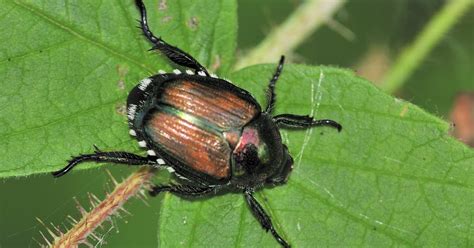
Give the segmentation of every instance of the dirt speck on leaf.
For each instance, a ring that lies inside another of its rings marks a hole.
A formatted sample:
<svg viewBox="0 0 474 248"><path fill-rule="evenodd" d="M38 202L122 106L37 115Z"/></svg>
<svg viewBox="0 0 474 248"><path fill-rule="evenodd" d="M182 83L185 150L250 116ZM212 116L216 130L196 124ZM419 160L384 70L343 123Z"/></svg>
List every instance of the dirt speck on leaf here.
<svg viewBox="0 0 474 248"><path fill-rule="evenodd" d="M172 17L170 16L164 16L162 19L162 23L166 23L172 20Z"/></svg>
<svg viewBox="0 0 474 248"><path fill-rule="evenodd" d="M158 10L166 10L168 8L167 3L167 1L165 0L160 0L158 6Z"/></svg>
<svg viewBox="0 0 474 248"><path fill-rule="evenodd" d="M120 90L125 90L125 84L123 80L119 80L118 84L117 85Z"/></svg>
<svg viewBox="0 0 474 248"><path fill-rule="evenodd" d="M215 72L215 71L219 70L218 69L221 65L221 60L219 55L215 55L214 58L213 62L211 66L211 70Z"/></svg>
<svg viewBox="0 0 474 248"><path fill-rule="evenodd" d="M188 20L187 24L190 29L194 31L195 30L196 30L199 24L199 21L197 17L194 16L192 17Z"/></svg>
<svg viewBox="0 0 474 248"><path fill-rule="evenodd" d="M126 116L127 114L127 110L125 105L126 104L120 103L116 105L115 108L116 113L118 113L120 115Z"/></svg>
<svg viewBox="0 0 474 248"><path fill-rule="evenodd" d="M185 215L183 218L183 223L184 225L187 224L187 218Z"/></svg>
<svg viewBox="0 0 474 248"><path fill-rule="evenodd" d="M120 90L125 90L125 76L128 74L129 70L128 66L124 65L117 65L116 68L119 78L117 85Z"/></svg>
<svg viewBox="0 0 474 248"><path fill-rule="evenodd" d="M405 104L402 109L400 113L400 117L404 117L407 113L409 108L409 105L407 104Z"/></svg>

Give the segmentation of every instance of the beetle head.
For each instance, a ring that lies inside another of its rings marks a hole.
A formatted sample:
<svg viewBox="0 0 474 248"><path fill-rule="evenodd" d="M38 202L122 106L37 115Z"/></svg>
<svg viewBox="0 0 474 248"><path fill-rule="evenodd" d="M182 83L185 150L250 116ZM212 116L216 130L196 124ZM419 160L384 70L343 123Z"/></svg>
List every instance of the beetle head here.
<svg viewBox="0 0 474 248"><path fill-rule="evenodd" d="M244 127L238 143L235 148L232 155L232 182L240 188L253 187L267 183L282 183L286 181L292 166L293 161L286 147L282 142L278 128L268 114L263 113Z"/></svg>

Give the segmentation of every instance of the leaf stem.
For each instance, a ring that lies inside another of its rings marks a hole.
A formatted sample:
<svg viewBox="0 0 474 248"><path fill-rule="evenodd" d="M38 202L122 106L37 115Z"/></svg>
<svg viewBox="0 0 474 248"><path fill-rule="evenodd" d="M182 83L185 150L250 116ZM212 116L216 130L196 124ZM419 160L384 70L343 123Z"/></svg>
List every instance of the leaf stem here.
<svg viewBox="0 0 474 248"><path fill-rule="evenodd" d="M105 199L99 203L93 203L94 207L90 212L85 212L82 208L83 215L80 221L76 223L70 230L56 238L51 246L55 248L70 247L78 247L79 244L83 243L87 243L87 237L94 232L95 229L101 225L104 221L109 220L111 216L121 209L123 205L131 196L138 195L141 189L145 184L146 186L153 175L153 169L146 167L142 167L131 175L120 184L116 184L115 189L111 193L107 195Z"/></svg>
<svg viewBox="0 0 474 248"><path fill-rule="evenodd" d="M446 2L445 6L431 19L424 29L418 36L414 42L401 53L390 70L380 86L382 90L389 93L393 93L402 86L420 64L426 56L440 40L443 36L462 16L466 12L470 9L471 5L474 1L470 0L451 0Z"/></svg>
<svg viewBox="0 0 474 248"><path fill-rule="evenodd" d="M265 40L261 42L258 46L253 49L244 57L239 60L235 65L235 69L238 69L255 64L270 62L277 62L280 56L293 50L320 26L329 20L334 13L345 3L345 0L308 0L303 3L279 26L270 33Z"/></svg>

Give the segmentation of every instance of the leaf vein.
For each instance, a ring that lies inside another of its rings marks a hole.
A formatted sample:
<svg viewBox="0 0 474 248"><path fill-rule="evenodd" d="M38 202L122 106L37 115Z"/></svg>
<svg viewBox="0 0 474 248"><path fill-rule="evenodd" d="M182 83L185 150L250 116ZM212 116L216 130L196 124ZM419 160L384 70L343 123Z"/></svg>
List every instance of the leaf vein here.
<svg viewBox="0 0 474 248"><path fill-rule="evenodd" d="M359 172L372 173L378 176L381 175L399 178L418 182L421 181L425 183L429 183L442 184L440 185L455 187L467 189L472 191L473 190L470 185L452 181L446 181L442 179L438 179L425 177L415 176L403 173L398 173L393 172L393 173L379 169L369 167L361 165L354 165L347 163L345 163L339 160L334 160L319 158L314 158L319 161L326 164L330 164L341 168L354 170Z"/></svg>
<svg viewBox="0 0 474 248"><path fill-rule="evenodd" d="M351 220L362 225L367 227L369 229L373 227L373 225L362 218L357 216L340 206L339 206L332 204L321 196L321 195L316 192L312 190L307 188L308 187L296 181L293 181L293 184L308 194L311 195L316 198L323 204L331 208L338 213L349 218ZM387 231L388 230L381 229L380 232L381 233L394 240L396 240L408 246L411 242L402 238L403 237L398 237L397 235Z"/></svg>
<svg viewBox="0 0 474 248"><path fill-rule="evenodd" d="M44 52L45 51L53 50L57 48L59 48L72 42L76 40L72 39L71 40L67 40L56 43L52 45L43 47L44 48L39 48L36 50L31 50L24 53L13 55L15 56L11 56L4 60L2 60L1 59L0 64L8 62L10 62L10 60L20 59L27 58L30 56L40 54L40 50Z"/></svg>
<svg viewBox="0 0 474 248"><path fill-rule="evenodd" d="M101 49L116 57L124 59L142 68L151 74L154 71L146 65L133 58L129 55L119 52L115 49L108 46L107 44L97 41L90 37L84 34L82 34L78 31L73 29L73 28L60 23L58 20L56 20L45 13L41 10L34 7L28 5L22 2L13 2L18 6L32 13L41 18L52 25L57 27L75 36L80 39Z"/></svg>
<svg viewBox="0 0 474 248"><path fill-rule="evenodd" d="M122 99L122 97L115 99L108 102L97 105L74 112L68 115L62 116L61 117L61 118L54 119L50 121L43 124L29 127L25 127L25 129L20 130L13 132L8 132L7 134L1 135L0 136L1 139L5 139L14 136L31 132L35 132L40 129L56 124L61 123L65 121L73 121L71 117L80 117L82 114L89 113L94 110L102 108L111 106L118 101Z"/></svg>

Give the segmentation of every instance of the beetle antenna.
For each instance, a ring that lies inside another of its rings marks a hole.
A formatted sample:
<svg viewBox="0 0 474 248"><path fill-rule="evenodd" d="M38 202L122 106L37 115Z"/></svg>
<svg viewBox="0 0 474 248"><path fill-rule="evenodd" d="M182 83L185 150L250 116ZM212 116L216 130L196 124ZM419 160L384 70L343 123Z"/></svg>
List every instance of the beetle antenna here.
<svg viewBox="0 0 474 248"><path fill-rule="evenodd" d="M269 83L269 84L266 94L267 92L267 106L264 112L268 114L271 114L273 110L276 101L275 86L276 83L282 71L285 59L285 56L282 55L280 59L279 63L273 76Z"/></svg>
<svg viewBox="0 0 474 248"><path fill-rule="evenodd" d="M307 115L301 116L303 115L283 114L279 115L275 116L274 115L273 120L277 126L281 127L292 128L309 128L319 126L327 126L335 128L340 132L342 129L342 125L335 121L328 119L315 120L314 118Z"/></svg>
<svg viewBox="0 0 474 248"><path fill-rule="evenodd" d="M169 44L159 37L156 37L151 31L148 25L147 14L145 6L142 0L136 0L135 3L140 12L141 16L139 20L140 26L144 35L153 45L152 50L158 50L164 54L167 58L178 65L193 69L195 70L196 74L201 71L205 73L208 76L210 76L206 69L190 55L177 47L173 46Z"/></svg>

